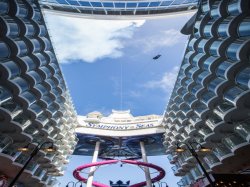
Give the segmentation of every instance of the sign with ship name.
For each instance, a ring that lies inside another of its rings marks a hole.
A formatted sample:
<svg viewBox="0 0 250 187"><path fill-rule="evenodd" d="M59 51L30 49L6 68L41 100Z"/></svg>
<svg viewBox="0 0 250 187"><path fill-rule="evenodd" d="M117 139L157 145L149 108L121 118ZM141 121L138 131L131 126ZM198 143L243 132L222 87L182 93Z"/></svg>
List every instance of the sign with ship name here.
<svg viewBox="0 0 250 187"><path fill-rule="evenodd" d="M105 124L97 123L99 124L91 123L86 123L81 125L83 125L83 126L91 128L95 128L109 130L128 130L139 129L150 128L159 126L159 124L149 123L142 124L144 123L138 124L122 125L118 124L120 125L110 124Z"/></svg>

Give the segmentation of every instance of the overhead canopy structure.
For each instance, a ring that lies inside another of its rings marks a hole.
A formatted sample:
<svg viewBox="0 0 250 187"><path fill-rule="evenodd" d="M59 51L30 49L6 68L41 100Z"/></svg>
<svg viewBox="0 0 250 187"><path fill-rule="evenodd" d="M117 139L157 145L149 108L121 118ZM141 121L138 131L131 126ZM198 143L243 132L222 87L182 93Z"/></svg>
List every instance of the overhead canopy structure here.
<svg viewBox="0 0 250 187"><path fill-rule="evenodd" d="M155 15L160 16L170 14L175 14L179 12L183 13L183 12L192 10L196 8L198 0L142 0L144 1L134 0L125 1L123 0L118 1L110 0L106 0L102 1L98 0L40 0L40 4L42 8L52 11L54 13L88 17L88 18L109 19L121 19L123 18L128 19L132 19L140 17L146 18L150 17L154 17Z"/></svg>
<svg viewBox="0 0 250 187"><path fill-rule="evenodd" d="M165 154L163 145L162 144L162 136L164 132L164 128L161 125L162 117L157 115L151 115L135 117L132 116L129 110L127 111L117 111L113 110L111 115L104 117L101 113L97 112L90 113L86 116L78 116L79 127L76 130L79 141L73 154L80 155L93 155L94 150L96 141L100 141L101 143L99 157L106 158L119 156L130 157L140 157L141 153L140 145L140 141L144 142L147 155L153 156L156 155L161 155Z"/></svg>

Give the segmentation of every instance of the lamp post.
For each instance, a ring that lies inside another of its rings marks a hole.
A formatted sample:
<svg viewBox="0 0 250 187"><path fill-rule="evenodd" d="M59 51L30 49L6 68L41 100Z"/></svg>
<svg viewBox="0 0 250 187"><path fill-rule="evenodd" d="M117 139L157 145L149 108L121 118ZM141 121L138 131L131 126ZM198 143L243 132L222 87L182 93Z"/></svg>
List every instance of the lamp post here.
<svg viewBox="0 0 250 187"><path fill-rule="evenodd" d="M185 151L184 149L180 147L180 144L184 144L190 152L192 155L193 156L194 156L202 170L204 174L208 180L210 184L211 187L215 187L214 186L213 182L211 178L202 164L198 157L198 155L195 150L195 149L192 145L193 143L194 145L194 143L199 145L200 147L200 151L203 152L210 152L211 150L211 149L203 147L200 143L197 142L185 143L184 142L180 143L178 141L177 145L176 152L181 152Z"/></svg>
<svg viewBox="0 0 250 187"><path fill-rule="evenodd" d="M77 187L77 185L79 182L80 184L81 182L80 187L84 187L82 185L82 181L79 181L75 183L75 187Z"/></svg>
<svg viewBox="0 0 250 187"><path fill-rule="evenodd" d="M32 159L39 151L41 149L46 145L50 144L50 146L46 148L43 149L48 152L53 152L54 150L53 146L53 142L44 142L39 144L32 150L32 151L28 159L25 163L21 169L9 185L8 187L12 187L18 179L29 163ZM29 147L30 143L24 147L18 148L18 151L20 151L24 152L29 151L28 145Z"/></svg>
<svg viewBox="0 0 250 187"><path fill-rule="evenodd" d="M75 186L75 182L71 181L67 183L66 187L69 187L69 184L73 183L73 187Z"/></svg>
<svg viewBox="0 0 250 187"><path fill-rule="evenodd" d="M166 185L165 187L168 187L168 184L165 182L157 181L159 182L155 182L157 183L159 187L162 187L163 184L167 184ZM155 187L154 183L152 186Z"/></svg>

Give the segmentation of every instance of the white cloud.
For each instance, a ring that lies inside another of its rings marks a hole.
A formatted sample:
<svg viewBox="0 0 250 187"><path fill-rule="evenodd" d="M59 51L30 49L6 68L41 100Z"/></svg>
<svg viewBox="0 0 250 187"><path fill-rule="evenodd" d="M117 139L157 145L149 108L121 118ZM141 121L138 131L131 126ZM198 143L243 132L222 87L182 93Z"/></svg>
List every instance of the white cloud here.
<svg viewBox="0 0 250 187"><path fill-rule="evenodd" d="M183 35L178 30L174 29L170 29L170 30L161 31L159 35L159 32L155 35L147 37L142 40L141 39L137 41L137 43L139 47L143 47L145 53L151 51L156 48L163 47L169 47L174 45L180 42L182 42Z"/></svg>
<svg viewBox="0 0 250 187"><path fill-rule="evenodd" d="M177 76L179 69L180 68L176 66L170 71L166 72L160 80L156 80L150 81L145 84L144 83L144 87L152 89L156 89L157 88L161 89L166 92L171 92L174 86Z"/></svg>
<svg viewBox="0 0 250 187"><path fill-rule="evenodd" d="M134 98L138 98L142 96L141 92L139 91L134 90L130 90L129 92L128 90L128 96Z"/></svg>
<svg viewBox="0 0 250 187"><path fill-rule="evenodd" d="M132 38L134 32L136 28L140 27L144 24L145 20L130 21L132 20L93 20L95 19L90 20L82 18L68 17L59 16L50 14L46 12L46 17L48 24L49 31L52 36L52 40L56 48L57 55L61 63L69 63L73 60L82 60L86 62L93 62L99 59L107 57L110 58L117 58L123 55L121 50L124 46L122 40Z"/></svg>

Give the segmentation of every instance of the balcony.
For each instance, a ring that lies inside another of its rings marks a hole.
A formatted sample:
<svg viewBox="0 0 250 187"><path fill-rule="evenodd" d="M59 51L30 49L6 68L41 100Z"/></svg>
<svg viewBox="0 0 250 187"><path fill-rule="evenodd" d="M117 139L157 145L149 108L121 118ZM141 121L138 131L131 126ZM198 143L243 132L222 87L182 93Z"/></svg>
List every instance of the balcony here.
<svg viewBox="0 0 250 187"><path fill-rule="evenodd" d="M236 151L241 148L247 145L249 143L237 133L234 133L230 135L222 140L225 145L230 149L232 150L232 152Z"/></svg>
<svg viewBox="0 0 250 187"><path fill-rule="evenodd" d="M209 116L208 117L208 118L205 122L208 127L213 130L218 126L221 124L224 124L222 120L219 116L214 113L213 113Z"/></svg>
<svg viewBox="0 0 250 187"><path fill-rule="evenodd" d="M207 137L214 133L210 128L206 127L203 127L198 131L200 135L201 134L204 138L205 141Z"/></svg>
<svg viewBox="0 0 250 187"><path fill-rule="evenodd" d="M173 158L173 155L169 154L167 157L170 163L173 164L176 162L176 159Z"/></svg>
<svg viewBox="0 0 250 187"><path fill-rule="evenodd" d="M39 167L40 168L37 168L33 176L34 177L40 181L46 173L46 171Z"/></svg>
<svg viewBox="0 0 250 187"><path fill-rule="evenodd" d="M230 149L223 144L221 143L217 144L213 147L213 153L217 156L215 157L219 158L221 162L225 161L226 158L233 156L233 154Z"/></svg>
<svg viewBox="0 0 250 187"><path fill-rule="evenodd" d="M236 77L236 81L239 85L241 87L246 90L250 87L249 80L250 82L250 68L248 67L244 69L239 72Z"/></svg>
<svg viewBox="0 0 250 187"><path fill-rule="evenodd" d="M221 165L221 163L219 159L213 154L208 154L210 155L206 155L204 158L204 160L213 171L217 166Z"/></svg>
<svg viewBox="0 0 250 187"><path fill-rule="evenodd" d="M6 146L2 151L0 154L6 156L8 156L6 157L13 161L18 157L21 153L16 150L16 147L13 146L13 144L9 144L11 145Z"/></svg>
<svg viewBox="0 0 250 187"><path fill-rule="evenodd" d="M250 20L248 16L247 18L243 19L238 28L238 35L241 37L249 37L250 35L250 31L249 24Z"/></svg>
<svg viewBox="0 0 250 187"><path fill-rule="evenodd" d="M249 120L243 122L241 122L235 127L234 131L241 136L241 137L249 142L250 140L250 131Z"/></svg>
<svg viewBox="0 0 250 187"><path fill-rule="evenodd" d="M20 167L24 167L23 166L27 160L28 160L29 156L23 153L21 153L15 160L14 162L17 163ZM32 161L31 161L25 169L28 173L29 172L32 176L36 170L39 166L36 162Z"/></svg>
<svg viewBox="0 0 250 187"><path fill-rule="evenodd" d="M175 176L183 176L184 174L184 172L182 171L180 166L174 165L176 166L171 167L172 170Z"/></svg>
<svg viewBox="0 0 250 187"><path fill-rule="evenodd" d="M0 152L10 145L11 143L12 145L12 139L10 137L2 135L1 133L0 135L0 140L1 138L0 145Z"/></svg>
<svg viewBox="0 0 250 187"><path fill-rule="evenodd" d="M233 61L239 61L245 59L243 60L247 60L248 58L247 54L247 50L243 50L244 47L247 47L247 42L246 42L243 40L235 40L234 42L229 45L226 51L226 53L227 57Z"/></svg>
<svg viewBox="0 0 250 187"><path fill-rule="evenodd" d="M10 116L11 116L12 119L16 116L22 112L22 110L21 106L17 104L17 103L12 100L8 100L8 101L3 103L1 106L2 108L8 111Z"/></svg>
<svg viewBox="0 0 250 187"><path fill-rule="evenodd" d="M203 176L203 175L199 168L197 166L192 169L190 170L192 171L190 171L195 180L197 180L204 177Z"/></svg>

